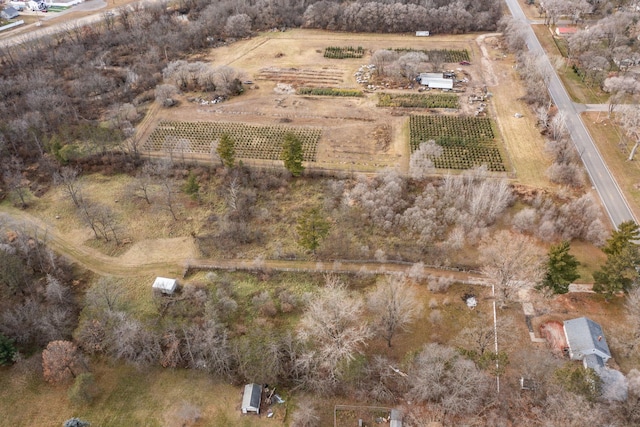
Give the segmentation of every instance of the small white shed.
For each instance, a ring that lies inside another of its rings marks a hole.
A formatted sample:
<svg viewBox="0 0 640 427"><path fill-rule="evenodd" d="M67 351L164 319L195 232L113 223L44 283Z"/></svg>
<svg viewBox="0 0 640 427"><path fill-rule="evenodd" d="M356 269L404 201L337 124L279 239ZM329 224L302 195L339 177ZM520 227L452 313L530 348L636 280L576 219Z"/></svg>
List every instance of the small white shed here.
<svg viewBox="0 0 640 427"><path fill-rule="evenodd" d="M173 279L161 277L157 277L152 285L152 289L166 295L172 295L176 290L178 286L178 283L176 279Z"/></svg>
<svg viewBox="0 0 640 427"><path fill-rule="evenodd" d="M431 88L448 89L452 89L453 87L453 79L449 79L443 78L439 79L433 78L435 79L429 79L428 82L428 87Z"/></svg>
<svg viewBox="0 0 640 427"><path fill-rule="evenodd" d="M242 405L242 413L245 414L252 412L259 414L260 410L261 399L262 393L262 386L254 383L245 385L243 396Z"/></svg>

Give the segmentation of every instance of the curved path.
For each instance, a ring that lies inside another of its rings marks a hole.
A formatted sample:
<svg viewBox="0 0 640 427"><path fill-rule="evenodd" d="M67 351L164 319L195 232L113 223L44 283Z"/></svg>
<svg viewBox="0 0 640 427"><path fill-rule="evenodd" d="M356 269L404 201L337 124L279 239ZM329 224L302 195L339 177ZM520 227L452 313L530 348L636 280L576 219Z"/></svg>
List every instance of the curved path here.
<svg viewBox="0 0 640 427"><path fill-rule="evenodd" d="M173 252L160 261L155 260L147 262L127 260L126 253L117 257L108 256L93 248L73 243L53 226L29 213L5 206L0 206L0 229L21 229L42 240L55 252L97 274L121 277L130 277L168 273L181 276L187 269L253 270L259 268L280 271L292 271L322 273L346 273L385 274L408 273L413 264L409 263L391 262L343 261L325 262L290 260L262 260L258 261L243 259L214 259L192 258L189 254ZM424 275L450 277L459 282L471 284L487 284L482 276L476 273L424 267ZM183 240L191 238L179 238L175 239L157 239L158 244L171 240Z"/></svg>

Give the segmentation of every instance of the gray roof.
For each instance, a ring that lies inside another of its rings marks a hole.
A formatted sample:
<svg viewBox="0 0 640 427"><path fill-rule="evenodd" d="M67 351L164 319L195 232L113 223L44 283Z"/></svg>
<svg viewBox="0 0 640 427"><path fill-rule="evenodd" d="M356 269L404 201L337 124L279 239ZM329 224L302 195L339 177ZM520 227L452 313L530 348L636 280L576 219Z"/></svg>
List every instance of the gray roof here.
<svg viewBox="0 0 640 427"><path fill-rule="evenodd" d="M585 317L564 321L564 328L570 354L572 360L582 360L589 355L595 355L600 357L603 363L612 357L601 326L597 323Z"/></svg>
<svg viewBox="0 0 640 427"><path fill-rule="evenodd" d="M15 17L19 16L19 14L17 10L13 7L12 6L8 6L2 10L2 16L6 16L8 18L6 19L11 19Z"/></svg>
<svg viewBox="0 0 640 427"><path fill-rule="evenodd" d="M584 357L583 362L585 368L589 368L593 369L597 372L600 372L601 369L605 367L603 359L599 356L595 354L589 354Z"/></svg>
<svg viewBox="0 0 640 427"><path fill-rule="evenodd" d="M242 405L242 412L245 413L250 412L254 412L259 413L261 398L262 391L262 387L258 384L253 383L245 385L243 396Z"/></svg>

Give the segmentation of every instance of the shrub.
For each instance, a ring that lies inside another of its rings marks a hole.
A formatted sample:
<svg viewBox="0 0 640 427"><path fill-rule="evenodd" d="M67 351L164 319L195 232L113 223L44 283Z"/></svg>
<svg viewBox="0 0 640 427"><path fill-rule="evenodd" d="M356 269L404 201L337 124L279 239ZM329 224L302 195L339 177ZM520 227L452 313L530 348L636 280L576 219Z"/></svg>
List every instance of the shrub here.
<svg viewBox="0 0 640 427"><path fill-rule="evenodd" d="M68 392L68 396L71 402L78 405L91 404L99 393L99 388L92 373L82 373L76 377L74 383Z"/></svg>
<svg viewBox="0 0 640 427"><path fill-rule="evenodd" d="M0 335L0 366L8 365L13 363L16 353L16 349L14 345L12 340L8 338L1 334Z"/></svg>

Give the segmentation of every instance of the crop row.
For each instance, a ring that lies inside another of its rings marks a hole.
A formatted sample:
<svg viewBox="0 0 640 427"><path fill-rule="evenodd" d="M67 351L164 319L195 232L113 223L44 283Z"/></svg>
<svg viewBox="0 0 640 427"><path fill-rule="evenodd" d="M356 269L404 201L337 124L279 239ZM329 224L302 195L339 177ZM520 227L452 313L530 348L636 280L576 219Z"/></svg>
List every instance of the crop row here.
<svg viewBox="0 0 640 427"><path fill-rule="evenodd" d="M300 95L309 95L326 96L349 97L363 97L363 92L359 90L355 89L345 89L333 88L319 87L315 88L309 87L302 87L297 89L297 93Z"/></svg>
<svg viewBox="0 0 640 427"><path fill-rule="evenodd" d="M414 115L409 118L411 152L416 150L422 142L433 140L444 149L441 156L433 159L436 168L455 169L467 169L486 164L490 171L505 171L504 163L496 142L491 120L487 118L426 115Z"/></svg>
<svg viewBox="0 0 640 427"><path fill-rule="evenodd" d="M465 61L470 61L469 53L466 49L464 50L439 49L429 50L424 49L398 48L393 48L394 51L403 53L404 52L421 52L426 54L429 58L429 62L434 62L451 63Z"/></svg>
<svg viewBox="0 0 640 427"><path fill-rule="evenodd" d="M379 93L377 106L382 107L400 107L437 108L459 108L458 96L451 94L401 94Z"/></svg>
<svg viewBox="0 0 640 427"><path fill-rule="evenodd" d="M302 141L304 161L316 161L317 145L321 135L320 129L282 126L265 126L228 122L161 122L151 134L145 146L145 150L158 151L181 152L201 154L210 154L214 146L213 143L218 141L223 134L228 134L234 142L236 158L275 160L280 159L284 138L287 133L292 133Z"/></svg>
<svg viewBox="0 0 640 427"><path fill-rule="evenodd" d="M326 47L324 53L324 57L332 59L358 58L362 58L365 53L365 49L360 46L356 48L351 46L345 47L340 47L333 46L329 47Z"/></svg>

